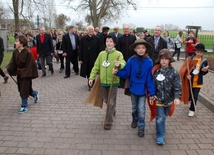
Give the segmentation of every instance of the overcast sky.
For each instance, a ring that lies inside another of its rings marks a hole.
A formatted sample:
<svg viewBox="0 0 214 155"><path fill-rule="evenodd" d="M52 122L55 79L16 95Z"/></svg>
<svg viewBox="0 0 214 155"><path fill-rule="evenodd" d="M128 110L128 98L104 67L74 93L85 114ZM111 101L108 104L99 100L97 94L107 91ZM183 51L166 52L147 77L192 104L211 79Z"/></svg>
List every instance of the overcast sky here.
<svg viewBox="0 0 214 155"><path fill-rule="evenodd" d="M137 10L135 10L128 8L127 14L123 12L123 16L118 20L107 25L111 27L117 25L121 27L123 23L131 23L138 27L153 28L157 25L171 24L179 26L179 28L184 29L188 25L192 25L201 26L203 30L214 30L214 22L213 18L214 12L214 0L138 0ZM57 7L57 13L63 13L69 16L73 20L81 18L81 15L73 16L75 12L66 10L64 5L63 7ZM56 0L56 5L58 2L60 1ZM71 12L73 13L71 17Z"/></svg>
<svg viewBox="0 0 214 155"><path fill-rule="evenodd" d="M113 27L116 25L120 27L125 23L129 24L131 23L137 27L153 28L157 25L171 24L179 26L179 28L184 29L186 25L190 25L201 26L203 30L214 30L214 0L138 0L137 10L134 10L130 7L125 9L128 13L122 13L121 18L117 20L106 25L106 26ZM72 11L67 5L64 0L55 0L56 5L57 14L63 13L71 18L71 20L75 20L79 21L81 19L84 23L84 19L82 14L78 12ZM7 1L7 3L12 4L12 0L1 0L5 5ZM81 0L74 0L73 5L77 2Z"/></svg>

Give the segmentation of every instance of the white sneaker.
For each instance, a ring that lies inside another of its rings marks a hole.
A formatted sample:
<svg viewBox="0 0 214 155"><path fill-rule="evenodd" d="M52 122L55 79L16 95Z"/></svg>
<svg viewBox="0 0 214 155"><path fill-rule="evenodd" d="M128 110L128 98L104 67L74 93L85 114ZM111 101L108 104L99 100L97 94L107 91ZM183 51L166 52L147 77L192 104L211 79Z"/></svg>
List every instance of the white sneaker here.
<svg viewBox="0 0 214 155"><path fill-rule="evenodd" d="M188 116L190 117L194 116L194 111L189 111Z"/></svg>

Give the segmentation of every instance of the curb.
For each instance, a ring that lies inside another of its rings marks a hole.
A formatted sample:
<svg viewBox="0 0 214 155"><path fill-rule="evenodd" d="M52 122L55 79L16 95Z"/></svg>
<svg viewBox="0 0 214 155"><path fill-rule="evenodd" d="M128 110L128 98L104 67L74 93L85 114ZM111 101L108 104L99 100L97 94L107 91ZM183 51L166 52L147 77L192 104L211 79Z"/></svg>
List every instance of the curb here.
<svg viewBox="0 0 214 155"><path fill-rule="evenodd" d="M211 111L214 112L214 101L212 100L204 94L200 92L199 95L198 99L200 102L202 104L206 107Z"/></svg>

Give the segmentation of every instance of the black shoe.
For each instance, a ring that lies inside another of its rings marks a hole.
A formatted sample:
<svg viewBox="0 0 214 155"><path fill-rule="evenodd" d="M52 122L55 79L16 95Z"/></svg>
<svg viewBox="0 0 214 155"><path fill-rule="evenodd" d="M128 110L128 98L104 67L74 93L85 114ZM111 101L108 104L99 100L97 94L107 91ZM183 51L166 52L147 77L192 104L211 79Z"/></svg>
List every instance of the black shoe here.
<svg viewBox="0 0 214 155"><path fill-rule="evenodd" d="M71 76L66 76L63 78L69 78Z"/></svg>
<svg viewBox="0 0 214 155"><path fill-rule="evenodd" d="M138 133L139 138L140 137L144 137L144 130L140 130L139 128Z"/></svg>
<svg viewBox="0 0 214 155"><path fill-rule="evenodd" d="M4 78L4 83L6 84L9 78L10 77L6 76Z"/></svg>
<svg viewBox="0 0 214 155"><path fill-rule="evenodd" d="M134 120L131 124L132 129L133 128L137 128L137 122L134 122Z"/></svg>
<svg viewBox="0 0 214 155"><path fill-rule="evenodd" d="M53 75L54 74L54 70L51 70L51 74Z"/></svg>
<svg viewBox="0 0 214 155"><path fill-rule="evenodd" d="M46 75L47 74L43 74L42 77L45 77Z"/></svg>

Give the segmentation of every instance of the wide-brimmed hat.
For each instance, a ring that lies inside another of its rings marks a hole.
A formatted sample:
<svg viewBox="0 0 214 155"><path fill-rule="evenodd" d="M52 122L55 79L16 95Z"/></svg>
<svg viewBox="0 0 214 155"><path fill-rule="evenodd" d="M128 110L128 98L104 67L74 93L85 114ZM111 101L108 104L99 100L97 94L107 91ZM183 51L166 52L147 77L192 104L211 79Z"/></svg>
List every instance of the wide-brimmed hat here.
<svg viewBox="0 0 214 155"><path fill-rule="evenodd" d="M107 35L104 39L104 44L106 44L106 39L108 38L112 38L113 41L116 45L116 37L115 37L111 35Z"/></svg>
<svg viewBox="0 0 214 155"><path fill-rule="evenodd" d="M159 53L157 60L155 61L155 65L156 64L160 63L160 59L163 57L170 60L170 63L175 61L172 57L172 56L171 52L167 49L162 49Z"/></svg>
<svg viewBox="0 0 214 155"><path fill-rule="evenodd" d="M129 48L130 50L134 50L134 49L137 45L142 44L146 46L147 50L147 51L152 49L152 46L147 42L143 39L139 39L135 41Z"/></svg>
<svg viewBox="0 0 214 155"><path fill-rule="evenodd" d="M200 43L195 46L195 51L200 51L207 52L207 50L205 50L205 48L204 44Z"/></svg>

